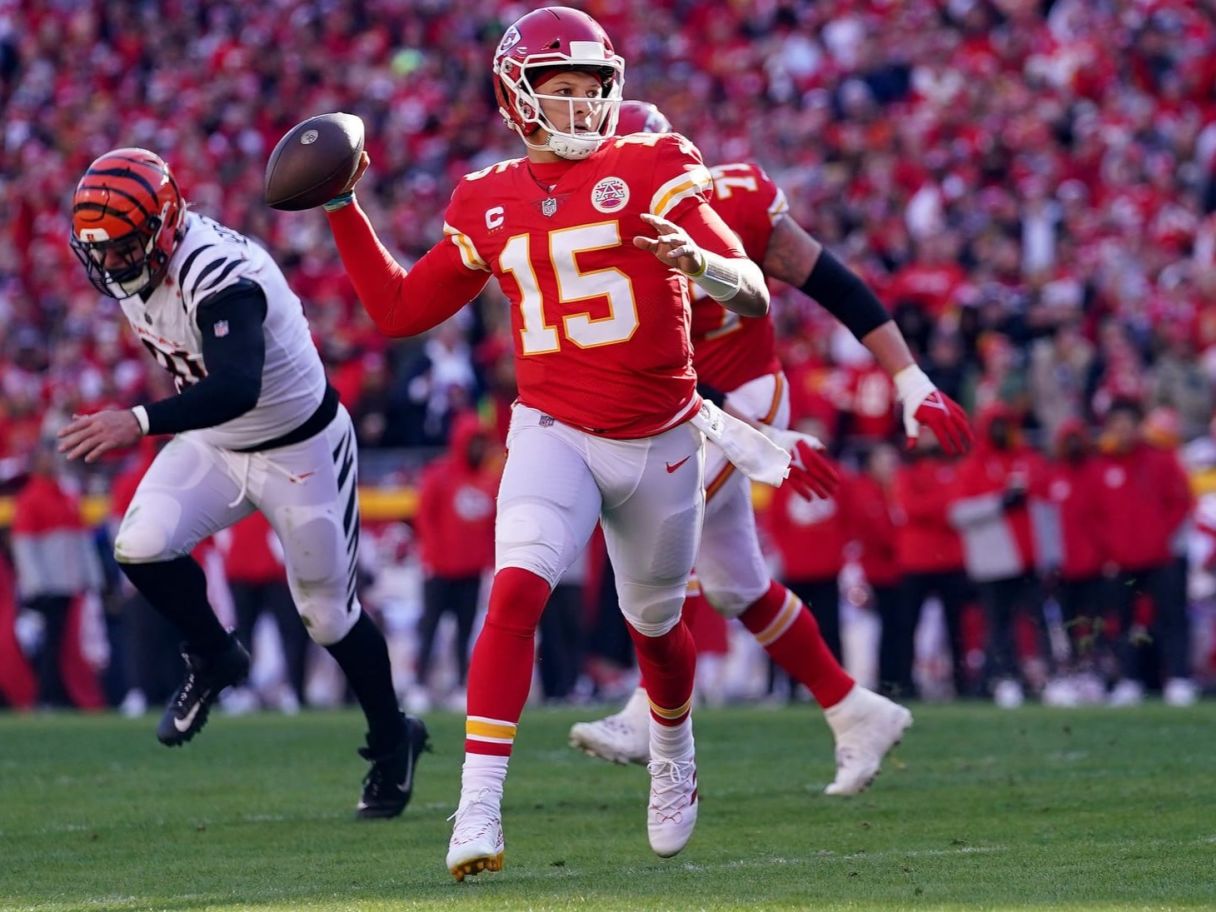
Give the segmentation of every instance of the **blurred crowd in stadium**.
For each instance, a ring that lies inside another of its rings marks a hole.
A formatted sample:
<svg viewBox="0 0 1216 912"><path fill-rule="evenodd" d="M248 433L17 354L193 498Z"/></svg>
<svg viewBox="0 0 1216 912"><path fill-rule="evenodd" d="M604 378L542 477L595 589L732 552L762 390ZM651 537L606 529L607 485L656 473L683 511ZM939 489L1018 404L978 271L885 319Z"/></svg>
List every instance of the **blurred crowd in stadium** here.
<svg viewBox="0 0 1216 912"><path fill-rule="evenodd" d="M773 297L795 422L814 429L856 473L834 505L791 503L779 492L768 513L774 556L790 584L816 584L810 601L828 616L839 592L847 615L864 603L887 621L874 674L903 696L916 690L909 650L921 601L936 595L956 654L949 690L975 695L1018 680L1041 692L1055 671L1118 682L1110 698L1134 701L1137 680L1194 682L1210 674L1211 523L1184 483L1216 465L1212 418L1216 336L1216 5L1207 0L765 0L716 4L661 0L590 0L582 5L606 27L628 62L625 96L655 101L712 163L758 160L789 196L792 216L862 274L892 310L933 382L968 407L982 429L979 452L957 466L930 452L902 458L886 446L896 429L890 382L846 332L804 297L783 290ZM260 199L265 160L280 134L308 114L345 109L365 119L373 166L360 197L388 244L410 259L437 235L449 190L463 173L515 154L514 138L499 124L487 73L497 37L528 5L490 0L95 3L0 1L0 93L5 111L0 168L0 489L14 494L51 459L38 445L72 413L164 395L163 379L122 328L117 303L97 296L67 246L66 200L85 165L115 144L147 145L168 159L193 206L266 243L303 299L320 348L366 449L445 447L457 414L475 411L498 440L513 392L505 307L496 289L424 339L388 344L362 314L318 213L275 214ZM364 550L381 586L421 589L392 575L418 571L414 534L392 525ZM576 639L590 669L621 665L610 629L584 634L566 624L550 637ZM78 485L105 492L137 457L119 457ZM945 536L949 559L918 565L916 534ZM27 645L68 623L56 608L22 634ZM594 553L584 575L595 604L601 575ZM1076 607L1098 604L1097 624L1075 624ZM103 566L77 588L101 588ZM387 480L415 484L418 473L395 472ZM1179 702L1194 696L1191 682L1173 689ZM591 691L612 676L596 671Z"/></svg>

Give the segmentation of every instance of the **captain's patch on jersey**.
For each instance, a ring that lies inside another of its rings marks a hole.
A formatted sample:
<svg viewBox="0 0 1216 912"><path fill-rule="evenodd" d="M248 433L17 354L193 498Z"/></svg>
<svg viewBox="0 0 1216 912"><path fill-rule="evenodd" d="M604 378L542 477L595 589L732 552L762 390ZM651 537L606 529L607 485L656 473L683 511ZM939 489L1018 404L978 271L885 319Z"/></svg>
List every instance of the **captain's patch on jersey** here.
<svg viewBox="0 0 1216 912"><path fill-rule="evenodd" d="M629 188L623 179L613 176L607 176L596 183L591 192L591 199L593 207L599 212L608 214L620 211L627 204L629 197Z"/></svg>
<svg viewBox="0 0 1216 912"><path fill-rule="evenodd" d="M227 336L229 331L229 325L227 320L220 320L215 323L213 327L213 333L216 338L221 338Z"/></svg>

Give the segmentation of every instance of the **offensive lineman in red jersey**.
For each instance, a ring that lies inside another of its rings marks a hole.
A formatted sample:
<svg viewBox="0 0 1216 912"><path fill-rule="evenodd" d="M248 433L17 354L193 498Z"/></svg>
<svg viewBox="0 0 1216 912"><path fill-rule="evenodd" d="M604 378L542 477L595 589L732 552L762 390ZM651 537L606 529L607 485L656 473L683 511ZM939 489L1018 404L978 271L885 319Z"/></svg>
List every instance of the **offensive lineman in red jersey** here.
<svg viewBox="0 0 1216 912"><path fill-rule="evenodd" d="M532 674L535 630L551 588L601 520L617 575L618 593L651 692L651 792L646 825L651 846L661 857L677 854L692 835L698 808L690 708L696 650L679 613L698 543L704 504L702 434L726 447L752 477L781 479L790 468L790 454L698 396L688 331L690 279L733 311L755 316L766 313L769 299L762 274L706 201L712 179L693 145L676 134L613 139L624 65L601 26L580 11L555 7L528 13L507 30L494 56L494 82L502 116L527 146L527 155L466 176L454 191L445 219L445 237L407 273L385 251L351 193L367 165L366 155L345 193L325 205L337 246L361 300L381 330L392 336L413 335L441 322L475 297L493 274L510 301L520 395L513 411L496 528L496 570L486 622L471 657L462 792L446 862L455 878L502 867L503 845L500 803L507 764Z"/></svg>
<svg viewBox="0 0 1216 912"><path fill-rule="evenodd" d="M712 606L726 618L739 618L781 668L808 687L824 711L836 741L836 779L824 790L831 795L852 795L864 789L876 776L883 758L912 722L908 710L854 682L829 650L810 611L786 587L771 578L758 541L748 482L711 447L706 456L707 504L697 570L701 590ZM858 336L895 380L909 439L916 437L921 421L934 430L948 452L960 452L969 446L971 434L963 410L937 390L916 365L896 325L866 287L788 217L785 196L758 165L741 163L714 167L714 210L737 232L748 256L761 265L765 274L799 288L825 305ZM800 436L786 430L789 417L788 387L776 355L772 320L767 316L752 318L724 310L715 300L694 293L692 324L695 369L702 385L724 393L726 409L763 426L783 445ZM649 758L645 728L646 691L642 686L619 714L571 728L571 744L593 755L617 762L646 762ZM623 102L617 133L668 133L672 126L652 103Z"/></svg>

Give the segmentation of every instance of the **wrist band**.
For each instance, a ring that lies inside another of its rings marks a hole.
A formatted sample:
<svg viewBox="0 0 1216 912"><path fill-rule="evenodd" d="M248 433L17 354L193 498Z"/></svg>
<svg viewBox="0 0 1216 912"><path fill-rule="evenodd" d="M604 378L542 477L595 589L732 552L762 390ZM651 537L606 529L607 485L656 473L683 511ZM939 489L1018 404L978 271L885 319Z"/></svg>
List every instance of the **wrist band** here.
<svg viewBox="0 0 1216 912"><path fill-rule="evenodd" d="M716 254L703 251L704 265L700 273L688 276L713 299L720 302L728 301L738 295L742 282L742 277L738 268L728 259Z"/></svg>
<svg viewBox="0 0 1216 912"><path fill-rule="evenodd" d="M131 411L135 417L139 425L143 435L149 434L149 419L146 407L139 405L132 408Z"/></svg>
<svg viewBox="0 0 1216 912"><path fill-rule="evenodd" d="M345 207L354 201L354 191L352 190L337 196L322 205L326 212L333 212Z"/></svg>
<svg viewBox="0 0 1216 912"><path fill-rule="evenodd" d="M918 365L914 363L897 372L892 379L896 388L897 397L900 402L921 401L935 391L936 387L930 379Z"/></svg>

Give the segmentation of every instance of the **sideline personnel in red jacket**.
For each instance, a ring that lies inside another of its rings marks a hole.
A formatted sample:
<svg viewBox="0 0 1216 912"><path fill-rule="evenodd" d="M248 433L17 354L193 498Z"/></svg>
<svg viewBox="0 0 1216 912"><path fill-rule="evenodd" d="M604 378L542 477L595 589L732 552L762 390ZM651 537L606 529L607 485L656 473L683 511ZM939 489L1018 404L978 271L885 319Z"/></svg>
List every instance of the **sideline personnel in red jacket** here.
<svg viewBox="0 0 1216 912"><path fill-rule="evenodd" d="M38 683L38 701L42 706L65 707L73 705L65 662L79 647L70 644L65 651L65 639L78 623L72 624L72 614L81 610L72 605L77 596L100 589L102 578L98 555L83 521L79 502L65 491L56 477L57 458L52 444L43 443L34 455L29 479L15 499L12 540L18 595L22 605L44 617L44 633L38 655L34 662Z"/></svg>
<svg viewBox="0 0 1216 912"><path fill-rule="evenodd" d="M844 564L844 551L849 539L847 496L851 479L842 476L840 485L832 497L808 500L787 484L775 489L766 515L767 529L781 557L781 581L810 609L830 650L839 662L842 658L839 610L839 576ZM817 423L807 422L803 430L822 438L823 432Z"/></svg>
<svg viewBox="0 0 1216 912"><path fill-rule="evenodd" d="M1057 595L1075 661L1086 667L1091 663L1094 619L1103 616L1105 592L1102 574L1105 558L1102 547L1101 490L1101 465L1094 453L1085 424L1073 417L1060 423L1054 439L1054 458L1048 463L1045 487L1048 522L1045 526L1043 565L1055 571L1058 579Z"/></svg>
<svg viewBox="0 0 1216 912"><path fill-rule="evenodd" d="M1043 638L1040 588L1036 572L1036 556L1031 511L1042 492L1045 467L1041 456L1021 440L1016 413L1001 402L987 407L978 418L977 448L960 465L955 499L949 509L950 519L963 536L965 561L969 575L977 584L989 621L988 678L998 705L1009 708L1020 705L1024 697L1015 654L1014 625L1017 612L1027 613Z"/></svg>
<svg viewBox="0 0 1216 912"><path fill-rule="evenodd" d="M429 465L423 475L416 524L424 573L424 610L419 629L420 641L416 672L418 685L425 687L429 673L436 629L443 614L450 611L458 621L455 648L461 688L465 685L468 667L469 644L477 609L482 575L494 565L494 528L499 474L497 464L491 465L491 436L474 412L456 417L447 453Z"/></svg>
<svg viewBox="0 0 1216 912"><path fill-rule="evenodd" d="M909 696L911 656L915 626L909 624L911 613L902 593L903 570L899 563L895 522L896 507L894 485L899 463L898 451L888 444L879 444L872 449L866 460L866 472L855 480L850 493L850 522L854 538L860 546L860 565L873 593L874 605L882 624L878 661L880 690L892 696Z"/></svg>
<svg viewBox="0 0 1216 912"><path fill-rule="evenodd" d="M969 684L962 632L962 615L971 593L970 583L964 571L962 546L958 533L949 522L947 511L957 480L958 462L943 453L934 435L930 432L922 434L913 450L908 452L894 480L896 550L904 574L904 600L906 607L900 627L893 634L889 687L897 694L915 695L916 690L912 675L914 659L914 637L924 602L933 595L940 599L952 655L952 675L956 696L972 695L973 687Z"/></svg>
<svg viewBox="0 0 1216 912"><path fill-rule="evenodd" d="M255 626L262 613L269 612L274 619L281 640L288 683L297 704L305 704L305 675L309 638L291 596L281 543L262 512L256 511L217 536L236 615L238 640L253 647Z"/></svg>
<svg viewBox="0 0 1216 912"><path fill-rule="evenodd" d="M1192 500L1186 476L1174 452L1150 446L1141 437L1142 412L1138 404L1130 400L1116 401L1105 420L1102 443L1099 527L1102 531L1109 574L1115 577L1115 605L1119 612L1120 636L1116 649L1122 677L1111 696L1111 702L1121 706L1138 702L1144 691L1135 647L1143 632L1133 624L1133 610L1140 593L1148 593L1154 602L1165 675L1168 679L1189 680L1189 630L1184 596L1180 596L1169 575L1173 561L1171 542L1191 511Z"/></svg>

